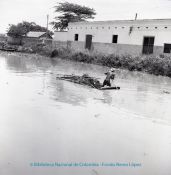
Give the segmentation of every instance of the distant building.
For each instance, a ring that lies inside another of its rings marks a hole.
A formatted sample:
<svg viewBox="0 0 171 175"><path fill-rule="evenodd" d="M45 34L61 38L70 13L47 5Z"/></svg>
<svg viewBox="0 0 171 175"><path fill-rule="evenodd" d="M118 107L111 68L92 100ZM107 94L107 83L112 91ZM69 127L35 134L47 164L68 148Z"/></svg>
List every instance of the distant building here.
<svg viewBox="0 0 171 175"><path fill-rule="evenodd" d="M31 31L27 33L26 37L33 38L46 39L52 39L52 36L49 34L45 32L37 32Z"/></svg>
<svg viewBox="0 0 171 175"><path fill-rule="evenodd" d="M55 39L56 41L65 40L67 43L67 47L69 47L73 50L78 51L82 51L86 49L93 52L101 52L105 54L119 54L117 55L126 54L134 55L149 54L154 54L171 53L171 19L145 19L143 20L125 20L103 21L85 22L81 22L69 23L67 35L62 33L61 36L59 32L54 34L56 35ZM66 37L61 37L62 35L66 35Z"/></svg>

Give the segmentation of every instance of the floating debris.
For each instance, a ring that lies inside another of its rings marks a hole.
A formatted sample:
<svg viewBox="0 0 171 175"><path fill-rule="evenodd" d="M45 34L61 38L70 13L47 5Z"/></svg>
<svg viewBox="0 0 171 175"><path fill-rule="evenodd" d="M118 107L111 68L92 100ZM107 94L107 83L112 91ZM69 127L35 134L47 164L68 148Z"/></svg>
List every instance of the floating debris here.
<svg viewBox="0 0 171 175"><path fill-rule="evenodd" d="M82 76L74 75L75 74L69 75L62 75L58 74L56 78L61 80L65 80L68 81L82 85L85 85L96 89L103 90L116 89L120 89L120 87L102 87L102 85L98 79L99 78L91 77L87 74L83 74Z"/></svg>
<svg viewBox="0 0 171 175"><path fill-rule="evenodd" d="M85 85L89 86L93 88L100 89L102 85L101 84L97 78L91 77L87 74L84 74L81 76L76 75L72 74L73 75L59 75L55 78L68 81L83 85Z"/></svg>

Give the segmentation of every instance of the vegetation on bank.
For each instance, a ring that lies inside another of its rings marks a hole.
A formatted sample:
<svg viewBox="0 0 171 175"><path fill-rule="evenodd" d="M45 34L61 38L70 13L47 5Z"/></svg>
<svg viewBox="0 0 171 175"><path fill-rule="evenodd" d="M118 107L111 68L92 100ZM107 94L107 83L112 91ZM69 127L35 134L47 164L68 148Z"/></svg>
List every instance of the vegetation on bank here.
<svg viewBox="0 0 171 175"><path fill-rule="evenodd" d="M60 49L58 50L54 50L51 55L51 57L59 56L59 57L63 58L80 62L88 63L97 64L110 67L121 68L127 69L131 71L144 71L151 74L171 77L171 57L166 55L161 55L157 56L153 55L143 56L137 56L135 57L128 55L119 56L114 54L108 55L104 55L95 53L83 52L78 52L74 53L68 50L64 49Z"/></svg>
<svg viewBox="0 0 171 175"><path fill-rule="evenodd" d="M103 66L119 68L127 69L131 71L143 71L151 74L171 77L171 56L167 55L162 55L154 56L156 55L140 56L136 56L134 57L130 55L123 55L121 56L113 54L109 55L105 55L97 53L90 53L89 51L81 52L72 52L71 50L65 49L52 50L52 48L47 45L41 44L36 45L30 48L24 47L20 50L18 49L19 52L28 53L33 53L48 57L58 57L62 58L79 62L102 65Z"/></svg>

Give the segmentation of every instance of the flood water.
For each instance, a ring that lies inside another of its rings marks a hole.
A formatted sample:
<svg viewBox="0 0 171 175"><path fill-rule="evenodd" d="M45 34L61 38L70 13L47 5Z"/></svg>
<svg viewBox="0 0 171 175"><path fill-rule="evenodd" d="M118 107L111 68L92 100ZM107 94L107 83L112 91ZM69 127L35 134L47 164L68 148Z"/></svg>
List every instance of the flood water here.
<svg viewBox="0 0 171 175"><path fill-rule="evenodd" d="M116 90L101 91L69 82L55 79L57 74L76 74L81 75L86 72L91 76L98 77L101 82L104 78L104 72L107 71L107 67L72 62L59 59L55 60L34 55L25 55L1 53L0 56L0 175L107 175L171 175L171 169L171 79L166 77L149 75L144 73L136 72L131 72L124 70L116 70L116 78L114 83L122 89ZM33 166L33 162L46 163L80 163L79 166L64 167L54 166ZM102 161L104 163L123 163L119 166L101 166ZM81 166L83 163L99 163L100 166ZM138 165L136 167L123 165L123 164L134 163Z"/></svg>

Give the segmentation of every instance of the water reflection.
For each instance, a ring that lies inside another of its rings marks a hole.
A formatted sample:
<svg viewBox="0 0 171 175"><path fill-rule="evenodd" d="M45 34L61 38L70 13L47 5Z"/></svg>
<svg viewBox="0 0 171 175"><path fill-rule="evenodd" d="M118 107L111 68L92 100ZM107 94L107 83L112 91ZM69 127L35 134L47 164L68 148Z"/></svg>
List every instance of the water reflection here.
<svg viewBox="0 0 171 175"><path fill-rule="evenodd" d="M97 101L98 98L100 102L105 104L112 105L119 108L124 108L129 111L135 113L146 116L146 117L153 118L155 113L155 118L163 118L171 121L169 115L171 112L167 101L168 101L170 94L164 94L163 91L166 90L171 92L171 82L170 78L166 77L156 76L145 74L141 72L129 72L125 70L116 70L116 79L114 83L122 87L120 91L98 91L90 88L59 80L56 80L56 74L76 74L81 75L87 72L91 76L98 77L101 82L105 78L104 72L106 72L107 68L99 66L92 65L75 62L70 62L65 60L59 59L51 59L42 57L35 55L30 56L29 54L21 55L10 54L5 58L7 69L13 72L28 73L34 73L26 75L37 77L42 79L42 83L43 91L52 99L59 102L66 103L73 105L86 105L90 99ZM33 80L29 83L35 84L39 82Z"/></svg>
<svg viewBox="0 0 171 175"><path fill-rule="evenodd" d="M104 101L103 102L108 104L111 105L113 100L113 99L109 91L104 91L103 94Z"/></svg>
<svg viewBox="0 0 171 175"><path fill-rule="evenodd" d="M55 85L54 90L52 95L51 93L51 97L55 100L61 102L67 103L73 105L82 105L87 102L86 96L82 93L81 89L83 88L76 86L74 86L68 82L64 82L59 80L56 80L56 84L55 82L54 87Z"/></svg>

